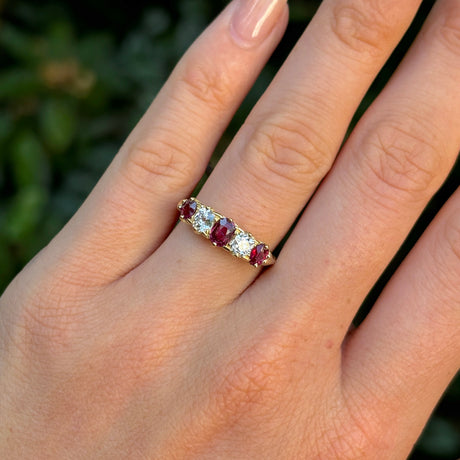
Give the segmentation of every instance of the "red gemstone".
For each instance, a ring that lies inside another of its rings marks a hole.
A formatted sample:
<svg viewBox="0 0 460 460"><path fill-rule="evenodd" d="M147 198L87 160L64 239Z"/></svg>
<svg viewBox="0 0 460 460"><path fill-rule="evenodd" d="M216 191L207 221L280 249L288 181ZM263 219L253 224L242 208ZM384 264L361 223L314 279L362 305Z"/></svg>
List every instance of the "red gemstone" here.
<svg viewBox="0 0 460 460"><path fill-rule="evenodd" d="M209 238L211 242L217 246L222 247L226 245L231 239L235 231L235 224L230 220L226 218L222 218L214 224L211 230Z"/></svg>
<svg viewBox="0 0 460 460"><path fill-rule="evenodd" d="M249 263L252 265L256 265L256 266L260 265L268 258L269 254L269 250L267 246L265 244L261 243L256 246L251 250Z"/></svg>
<svg viewBox="0 0 460 460"><path fill-rule="evenodd" d="M188 219L193 216L197 208L197 204L195 201L191 200L186 200L183 204L180 209L180 214L181 218Z"/></svg>

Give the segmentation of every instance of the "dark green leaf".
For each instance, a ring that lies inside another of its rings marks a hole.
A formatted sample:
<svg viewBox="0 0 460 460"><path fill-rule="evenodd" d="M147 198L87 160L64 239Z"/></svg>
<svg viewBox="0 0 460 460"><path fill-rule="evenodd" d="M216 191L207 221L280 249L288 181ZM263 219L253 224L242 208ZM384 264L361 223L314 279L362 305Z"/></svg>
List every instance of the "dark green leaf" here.
<svg viewBox="0 0 460 460"><path fill-rule="evenodd" d="M29 130L21 130L16 135L12 141L11 146L11 150L10 163L11 161L15 181L19 189L33 185L44 188L48 182L49 178L49 164L41 143L35 133Z"/></svg>
<svg viewBox="0 0 460 460"><path fill-rule="evenodd" d="M66 150L70 145L75 135L77 127L77 116L75 106L69 100L52 99L45 102L40 112L40 116L39 121L42 135L45 143L53 152L60 153Z"/></svg>
<svg viewBox="0 0 460 460"><path fill-rule="evenodd" d="M21 99L28 96L33 96L41 89L42 85L41 79L36 71L26 68L11 68L0 72L0 100L4 99Z"/></svg>
<svg viewBox="0 0 460 460"><path fill-rule="evenodd" d="M31 63L36 62L38 54L37 51L37 43L35 38L21 31L10 24L4 22L0 27L0 48L2 48L13 57L20 61L27 63Z"/></svg>
<svg viewBox="0 0 460 460"><path fill-rule="evenodd" d="M46 202L47 196L45 192L42 188L35 186L30 186L19 191L10 204L5 220L2 231L10 241L20 243L22 239L27 238L28 234L32 232L39 223L42 216L42 211Z"/></svg>

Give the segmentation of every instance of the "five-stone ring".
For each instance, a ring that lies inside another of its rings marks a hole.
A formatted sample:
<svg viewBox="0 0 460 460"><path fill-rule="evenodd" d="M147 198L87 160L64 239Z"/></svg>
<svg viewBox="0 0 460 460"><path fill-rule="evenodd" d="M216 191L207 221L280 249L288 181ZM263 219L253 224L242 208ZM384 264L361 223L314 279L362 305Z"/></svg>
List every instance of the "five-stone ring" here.
<svg viewBox="0 0 460 460"><path fill-rule="evenodd" d="M232 219L225 217L210 207L203 204L194 197L182 200L178 203L177 208L180 213L180 219L185 222L191 224L195 232L209 239L215 246L222 247L236 257L244 259L255 267L272 265L276 260L266 244L259 241L251 234L241 229Z"/></svg>

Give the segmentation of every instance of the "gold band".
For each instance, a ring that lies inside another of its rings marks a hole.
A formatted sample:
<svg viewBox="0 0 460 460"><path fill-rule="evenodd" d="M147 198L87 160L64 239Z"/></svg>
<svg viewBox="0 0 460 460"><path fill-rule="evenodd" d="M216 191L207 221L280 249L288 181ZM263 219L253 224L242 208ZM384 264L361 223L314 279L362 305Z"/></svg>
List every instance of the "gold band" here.
<svg viewBox="0 0 460 460"><path fill-rule="evenodd" d="M177 208L180 214L180 219L184 222L191 224L195 232L208 239L216 246L221 247L229 252L234 256L245 260L255 267L271 265L275 263L275 258L266 244L256 239L252 234L241 229L232 219L228 218L217 212L212 208L203 204L193 196L192 198L182 200L178 203Z"/></svg>

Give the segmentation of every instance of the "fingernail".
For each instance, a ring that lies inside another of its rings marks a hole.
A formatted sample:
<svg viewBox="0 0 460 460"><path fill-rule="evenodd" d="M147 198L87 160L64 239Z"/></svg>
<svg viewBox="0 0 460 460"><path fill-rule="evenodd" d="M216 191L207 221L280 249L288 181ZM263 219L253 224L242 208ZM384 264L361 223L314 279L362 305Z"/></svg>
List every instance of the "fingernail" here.
<svg viewBox="0 0 460 460"><path fill-rule="evenodd" d="M287 0L237 0L238 3L235 10L231 25L232 33L237 40L248 46L261 43L270 33L279 19L283 10Z"/></svg>

